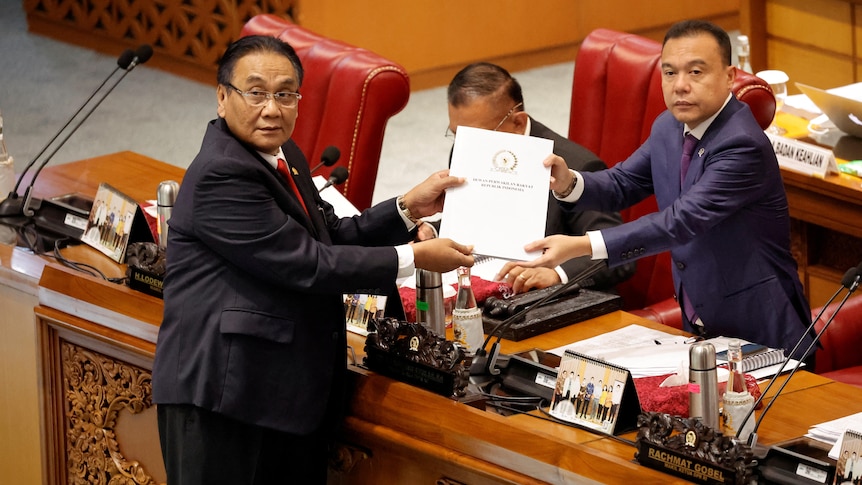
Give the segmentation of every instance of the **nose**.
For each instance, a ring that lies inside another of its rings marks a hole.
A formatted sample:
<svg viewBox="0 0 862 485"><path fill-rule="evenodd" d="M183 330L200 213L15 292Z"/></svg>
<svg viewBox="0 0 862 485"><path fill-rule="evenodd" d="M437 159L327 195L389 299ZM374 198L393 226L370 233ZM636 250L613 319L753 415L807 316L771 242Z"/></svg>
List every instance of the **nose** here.
<svg viewBox="0 0 862 485"><path fill-rule="evenodd" d="M280 109L278 104L274 96L271 95L266 98L266 100L262 106L262 112L266 114L275 114L280 113Z"/></svg>
<svg viewBox="0 0 862 485"><path fill-rule="evenodd" d="M679 92L683 92L688 91L689 86L689 82L685 73L679 73L674 80L674 90Z"/></svg>

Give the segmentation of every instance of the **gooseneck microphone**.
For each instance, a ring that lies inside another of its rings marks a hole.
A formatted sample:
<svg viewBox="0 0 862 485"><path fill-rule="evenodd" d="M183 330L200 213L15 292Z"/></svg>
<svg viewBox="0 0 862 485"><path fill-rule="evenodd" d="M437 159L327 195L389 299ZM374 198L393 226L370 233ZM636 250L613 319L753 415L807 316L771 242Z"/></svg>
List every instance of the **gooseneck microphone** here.
<svg viewBox="0 0 862 485"><path fill-rule="evenodd" d="M41 201L32 198L31 193L38 176L41 171L57 152L98 107L104 100L134 67L147 61L154 54L151 46L145 44L140 46L135 50L127 49L119 56L116 67L38 153L25 167L18 179L15 186L6 199L0 203L0 217L11 217L20 216L31 217L35 215L35 210L39 208ZM51 153L39 164L22 196L18 195L18 190L26 174L36 163L39 158L59 137L63 132L84 109L119 69L125 70L121 76L95 103L73 127L69 133L63 138Z"/></svg>
<svg viewBox="0 0 862 485"><path fill-rule="evenodd" d="M825 312L828 307L845 288L849 290L834 312L814 338L811 343L799 358L799 362L795 365L783 383L760 415L748 439L749 446L753 449L757 443L757 431L764 417L791 378L800 367L811 351L818 343L822 335L831 323L835 316L847 300L858 287L862 278L862 262L856 267L848 269L842 278L841 286L824 305L789 353L780 367L744 418L738 427L736 438L738 439L748 420L752 418L754 411L760 404L801 345L805 338L809 334Z"/></svg>
<svg viewBox="0 0 862 485"><path fill-rule="evenodd" d="M321 155L321 162L312 169L311 170L312 174L324 166L329 167L334 165L339 160L340 156L340 151L337 147L329 145L325 148Z"/></svg>
<svg viewBox="0 0 862 485"><path fill-rule="evenodd" d="M501 371L497 366L500 350L499 348L502 336L506 329L528 312L539 307L543 304L568 292L574 287L578 286L586 280L607 266L605 260L596 260L593 264L546 296L523 308L498 324L489 332L483 344L474 355L470 369L470 376L483 375L499 375ZM495 336L496 340L491 347L490 352L486 347Z"/></svg>
<svg viewBox="0 0 862 485"><path fill-rule="evenodd" d="M327 188L334 185L336 186L341 184L345 182L349 175L348 169L342 166L337 166L331 173L328 180L319 190L320 193Z"/></svg>

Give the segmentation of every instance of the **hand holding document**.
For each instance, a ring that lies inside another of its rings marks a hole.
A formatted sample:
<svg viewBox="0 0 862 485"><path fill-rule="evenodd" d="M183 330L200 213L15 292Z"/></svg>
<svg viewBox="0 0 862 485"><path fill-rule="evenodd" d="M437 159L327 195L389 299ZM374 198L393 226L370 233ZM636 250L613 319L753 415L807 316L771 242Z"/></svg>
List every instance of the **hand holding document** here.
<svg viewBox="0 0 862 485"><path fill-rule="evenodd" d="M550 169L543 166L542 161L553 152L553 141L534 137L459 126L452 155L450 175L467 178L462 186L447 190L439 237L450 238L463 244L472 244L476 254L514 260L533 260L539 253L528 253L522 248L528 243L544 237L550 181Z"/></svg>

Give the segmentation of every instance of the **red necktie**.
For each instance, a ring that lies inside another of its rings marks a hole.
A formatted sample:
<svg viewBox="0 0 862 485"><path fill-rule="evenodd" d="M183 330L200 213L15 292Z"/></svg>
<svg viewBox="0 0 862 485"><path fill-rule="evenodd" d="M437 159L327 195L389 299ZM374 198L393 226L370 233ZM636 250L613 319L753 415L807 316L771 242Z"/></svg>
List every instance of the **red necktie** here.
<svg viewBox="0 0 862 485"><path fill-rule="evenodd" d="M283 159L279 158L277 161L277 170L288 182L293 191L304 210L307 215L309 214L308 210L302 197L297 186L295 181L289 170L288 166Z"/></svg>

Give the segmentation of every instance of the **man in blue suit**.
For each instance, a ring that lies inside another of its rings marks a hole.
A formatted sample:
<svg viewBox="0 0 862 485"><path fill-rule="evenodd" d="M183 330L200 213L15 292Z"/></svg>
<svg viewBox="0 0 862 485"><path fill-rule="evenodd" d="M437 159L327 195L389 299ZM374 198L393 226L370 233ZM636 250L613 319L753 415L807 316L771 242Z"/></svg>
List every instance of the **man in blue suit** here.
<svg viewBox="0 0 862 485"><path fill-rule="evenodd" d="M673 25L665 37L661 53L662 87L667 110L657 118L647 141L626 160L603 172L572 172L560 157L550 156L545 163L552 168L551 190L566 207L607 211L621 210L655 193L660 211L619 226L592 232L580 237L551 236L527 245L527 251L545 250L542 256L531 262L508 263L498 278L516 266L552 266L575 256L590 255L594 259L607 259L611 267L668 250L672 255L674 280L687 330L704 336L733 336L789 351L810 323L810 309L805 299L791 252L788 205L774 150L748 108L731 94L736 70L731 65L731 46L726 32L709 22L686 21ZM685 135L693 135L689 167L685 172L682 158ZM808 335L796 358L811 341Z"/></svg>
<svg viewBox="0 0 862 485"><path fill-rule="evenodd" d="M326 483L328 447L345 401L346 343L343 293L380 293L394 287L396 277L412 275L415 266L440 272L474 264L470 248L442 238L408 245L415 235L417 218L440 211L445 189L464 182L442 170L400 197L387 200L354 217L339 219L313 186L305 156L290 138L297 118L303 70L294 49L274 37L252 35L231 43L218 65L217 118L208 125L200 151L185 174L170 222L164 297L164 316L158 338L153 371L153 401L157 403L160 440L169 483L174 485Z"/></svg>

